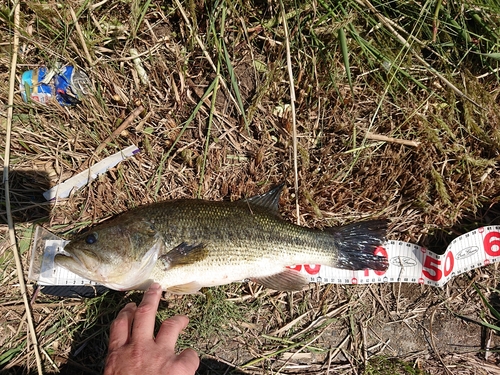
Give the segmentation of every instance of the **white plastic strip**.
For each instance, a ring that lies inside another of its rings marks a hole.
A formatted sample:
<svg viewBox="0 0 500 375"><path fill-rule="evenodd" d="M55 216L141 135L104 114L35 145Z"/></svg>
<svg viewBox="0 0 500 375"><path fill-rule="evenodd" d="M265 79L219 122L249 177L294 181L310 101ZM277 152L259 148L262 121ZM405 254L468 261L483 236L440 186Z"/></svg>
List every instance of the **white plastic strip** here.
<svg viewBox="0 0 500 375"><path fill-rule="evenodd" d="M46 200L50 201L59 198L64 198L68 197L73 189L78 189L95 179L98 175L103 174L123 160L134 155L140 151L137 146L132 145L106 158L95 164L86 170L72 177L60 184L53 187L49 190L43 193Z"/></svg>

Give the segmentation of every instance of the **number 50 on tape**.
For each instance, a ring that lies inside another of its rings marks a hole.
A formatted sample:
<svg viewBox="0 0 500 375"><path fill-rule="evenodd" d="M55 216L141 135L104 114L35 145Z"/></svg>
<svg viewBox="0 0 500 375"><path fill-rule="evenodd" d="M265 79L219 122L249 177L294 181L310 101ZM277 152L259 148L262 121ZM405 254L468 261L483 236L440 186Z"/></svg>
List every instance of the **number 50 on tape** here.
<svg viewBox="0 0 500 375"><path fill-rule="evenodd" d="M387 282L410 282L438 286L443 286L449 279L462 273L500 261L500 226L489 226L479 228L460 236L453 241L442 255L437 254L421 246L401 241L387 241L383 246L376 249L375 254L389 258L389 268L385 271L364 270L360 271L348 271L325 266L313 265L295 266L294 268L309 276L312 282L348 284L361 284Z"/></svg>

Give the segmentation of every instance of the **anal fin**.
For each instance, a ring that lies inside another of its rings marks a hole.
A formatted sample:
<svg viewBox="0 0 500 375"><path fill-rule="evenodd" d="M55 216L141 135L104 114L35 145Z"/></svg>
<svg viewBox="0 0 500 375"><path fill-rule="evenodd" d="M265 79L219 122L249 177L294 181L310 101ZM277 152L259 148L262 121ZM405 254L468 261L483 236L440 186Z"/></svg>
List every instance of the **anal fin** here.
<svg viewBox="0 0 500 375"><path fill-rule="evenodd" d="M266 287L272 289L286 291L299 291L309 284L309 282L306 276L295 270L290 269L286 269L282 272L274 275L258 278L252 278L251 280L261 284Z"/></svg>

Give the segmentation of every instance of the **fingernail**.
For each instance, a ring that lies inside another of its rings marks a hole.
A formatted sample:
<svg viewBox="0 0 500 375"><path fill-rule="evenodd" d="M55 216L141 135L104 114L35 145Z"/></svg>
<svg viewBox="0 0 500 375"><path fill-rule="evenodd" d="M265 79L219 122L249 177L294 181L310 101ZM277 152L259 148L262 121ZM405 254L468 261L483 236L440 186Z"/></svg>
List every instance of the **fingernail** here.
<svg viewBox="0 0 500 375"><path fill-rule="evenodd" d="M134 309L134 311L137 306L135 302L129 302L123 309L123 310L127 309L125 310L130 310Z"/></svg>
<svg viewBox="0 0 500 375"><path fill-rule="evenodd" d="M155 282L150 285L149 290L156 291L160 289L161 289L161 287L159 283L158 283Z"/></svg>

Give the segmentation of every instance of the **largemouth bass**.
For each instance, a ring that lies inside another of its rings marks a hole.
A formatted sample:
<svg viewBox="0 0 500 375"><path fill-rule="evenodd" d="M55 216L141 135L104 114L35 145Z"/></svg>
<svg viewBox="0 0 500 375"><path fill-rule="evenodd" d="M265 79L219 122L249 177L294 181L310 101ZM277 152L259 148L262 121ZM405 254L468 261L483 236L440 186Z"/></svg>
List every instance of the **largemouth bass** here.
<svg viewBox="0 0 500 375"><path fill-rule="evenodd" d="M146 289L153 281L160 283L163 289L178 294L196 293L200 288L215 286L250 279L272 289L283 290L302 290L308 283L307 277L297 271L287 267L300 264L317 264L352 270L367 269L384 270L389 266L386 258L374 255L374 250L384 242L387 225L386 220L374 220L321 230L302 227L281 219L278 212L278 205L283 183L265 194L233 202L180 199L162 202L136 208L98 225L86 233L78 236L65 246L63 253L55 256L56 263L81 276L116 290Z"/></svg>

